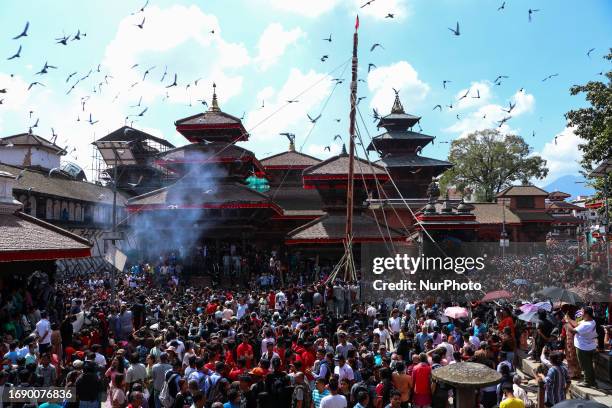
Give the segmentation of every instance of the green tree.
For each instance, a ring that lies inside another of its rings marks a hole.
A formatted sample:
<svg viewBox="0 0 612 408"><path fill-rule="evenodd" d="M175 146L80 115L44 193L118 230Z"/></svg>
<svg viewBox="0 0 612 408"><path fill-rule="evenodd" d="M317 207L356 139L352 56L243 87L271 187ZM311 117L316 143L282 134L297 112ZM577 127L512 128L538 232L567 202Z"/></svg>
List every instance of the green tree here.
<svg viewBox="0 0 612 408"><path fill-rule="evenodd" d="M453 185L464 193L467 189L474 192L477 201L483 201L492 202L501 190L517 181L527 184L532 178L543 179L548 173L545 160L538 156L531 154L532 150L522 137L515 135L502 135L497 129L487 129L471 133L467 137L454 140L451 145L449 157L449 161L455 164L453 168L444 173L441 182L443 188Z"/></svg>
<svg viewBox="0 0 612 408"><path fill-rule="evenodd" d="M575 133L585 142L578 145L583 154L582 165L587 176L597 164L612 157L612 71L608 71L604 75L607 79L607 83L599 81L591 81L584 85L575 85L569 89L572 95L585 94L585 99L591 106L570 111L565 115L568 120L568 125L573 127ZM604 183L604 177L592 177L590 183L597 191L597 197L603 197ZM612 188L612 175L607 175L608 197ZM612 48L604 57L605 60L612 61Z"/></svg>

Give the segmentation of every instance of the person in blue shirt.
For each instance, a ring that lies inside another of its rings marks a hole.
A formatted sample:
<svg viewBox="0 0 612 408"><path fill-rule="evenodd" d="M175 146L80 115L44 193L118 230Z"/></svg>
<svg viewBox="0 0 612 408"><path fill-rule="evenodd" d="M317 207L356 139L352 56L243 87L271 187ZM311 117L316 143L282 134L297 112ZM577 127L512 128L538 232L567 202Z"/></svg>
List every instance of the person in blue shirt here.
<svg viewBox="0 0 612 408"><path fill-rule="evenodd" d="M477 317L474 321L474 336L479 337L480 337L480 334L486 334L487 330L487 326L483 323L479 317Z"/></svg>
<svg viewBox="0 0 612 408"><path fill-rule="evenodd" d="M425 349L425 344L428 340L432 339L432 336L428 333L428 329L426 325L423 325L422 330L421 332L416 335L416 339L419 345L420 349L420 351L424 351Z"/></svg>
<svg viewBox="0 0 612 408"><path fill-rule="evenodd" d="M19 354L17 350L17 347L18 343L16 342L12 342L9 346L9 351L4 355L4 359L6 359L10 360L13 365L17 365L17 359L19 358Z"/></svg>
<svg viewBox="0 0 612 408"><path fill-rule="evenodd" d="M228 394L228 400L229 401L224 404L223 403L223 408L240 408L240 395L239 391L235 390L230 390Z"/></svg>

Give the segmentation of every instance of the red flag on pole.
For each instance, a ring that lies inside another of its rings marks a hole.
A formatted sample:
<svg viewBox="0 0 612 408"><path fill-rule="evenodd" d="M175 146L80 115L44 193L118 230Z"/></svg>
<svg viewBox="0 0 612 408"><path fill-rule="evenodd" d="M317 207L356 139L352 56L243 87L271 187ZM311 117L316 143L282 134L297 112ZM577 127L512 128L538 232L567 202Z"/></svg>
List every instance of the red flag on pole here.
<svg viewBox="0 0 612 408"><path fill-rule="evenodd" d="M355 29L357 30L359 27L359 17L358 15L356 16Z"/></svg>

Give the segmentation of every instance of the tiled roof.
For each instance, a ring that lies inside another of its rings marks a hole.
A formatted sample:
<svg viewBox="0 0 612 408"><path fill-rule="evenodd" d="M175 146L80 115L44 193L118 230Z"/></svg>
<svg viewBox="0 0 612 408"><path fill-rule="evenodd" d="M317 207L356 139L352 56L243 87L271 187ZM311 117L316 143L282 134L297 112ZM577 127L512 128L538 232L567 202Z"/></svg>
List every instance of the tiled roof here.
<svg viewBox="0 0 612 408"><path fill-rule="evenodd" d="M549 193L535 186L531 185L524 186L510 186L506 188L496 195L498 197L526 196L548 196Z"/></svg>
<svg viewBox="0 0 612 408"><path fill-rule="evenodd" d="M249 157L254 157L254 153L250 151L234 144L229 144L225 142L208 142L204 143L194 143L183 146L161 153L156 157L163 161L175 161L179 162L186 161L206 161L213 162L224 159L235 159Z"/></svg>
<svg viewBox="0 0 612 408"><path fill-rule="evenodd" d="M64 150L59 146L40 136L28 133L21 133L23 134L18 134L1 138L4 142L9 142L16 146L38 146L52 150L56 152L60 152Z"/></svg>
<svg viewBox="0 0 612 408"><path fill-rule="evenodd" d="M571 194L570 194L556 190L557 191L550 192L549 194L549 198L567 198L571 197Z"/></svg>
<svg viewBox="0 0 612 408"><path fill-rule="evenodd" d="M579 211L586 211L586 207L581 207L571 203L563 201L554 201L552 202L546 203L546 208L550 208L567 209Z"/></svg>
<svg viewBox="0 0 612 408"><path fill-rule="evenodd" d="M377 140L431 140L435 139L435 137L416 132L406 130L406 131L391 130L376 136L372 139Z"/></svg>
<svg viewBox="0 0 612 408"><path fill-rule="evenodd" d="M305 189L301 187L287 186L282 186L279 188L273 187L265 194L268 196L283 209L284 215L295 216L320 216L325 214L321 209L323 205L320 194L315 189Z"/></svg>
<svg viewBox="0 0 612 408"><path fill-rule="evenodd" d="M97 142L120 141L134 141L146 139L149 139L170 148L174 148L175 146L169 142L164 139L151 135L143 131L128 126L124 126L97 140L93 144Z"/></svg>
<svg viewBox="0 0 612 408"><path fill-rule="evenodd" d="M240 119L236 117L221 111L213 111L209 110L204 112L200 113L175 121L175 126L184 125L192 125L215 124L237 124L242 123Z"/></svg>
<svg viewBox="0 0 612 408"><path fill-rule="evenodd" d="M503 222L504 218L504 206L497 203L471 203L474 207L472 212L476 217L476 221L482 224L498 224ZM505 209L505 222L510 224L513 223L520 223L521 219L507 207Z"/></svg>
<svg viewBox="0 0 612 408"><path fill-rule="evenodd" d="M327 214L323 216L289 232L287 240L288 243L328 241L341 242L345 239L346 219L346 215ZM399 231L384 225L379 218L380 230L374 218L361 214L355 214L353 220L353 238L354 242L365 241L377 241L388 240L389 236L394 240L400 240L404 239L403 234Z"/></svg>
<svg viewBox="0 0 612 408"><path fill-rule="evenodd" d="M520 211L514 211L521 221L553 221L553 217L549 214L545 212Z"/></svg>
<svg viewBox="0 0 612 408"><path fill-rule="evenodd" d="M237 182L231 183L211 183L210 187L201 181L191 184L190 180L183 178L174 184L130 199L127 204L129 209L133 209L142 206L148 206L159 209L172 208L175 206L182 207L204 208L207 206L213 207L233 204L250 203L255 203L268 204L272 207L280 209L269 197Z"/></svg>
<svg viewBox="0 0 612 408"><path fill-rule="evenodd" d="M323 175L343 175L348 174L349 162L349 156L346 154L340 154L308 168L303 171L304 176ZM363 175L387 175L386 171L381 167L373 163L372 165L362 159L355 157L354 164L354 173L355 177Z"/></svg>
<svg viewBox="0 0 612 408"><path fill-rule="evenodd" d="M0 171L6 171L14 175L21 174L21 178L15 182L15 190L20 191L28 191L31 187L31 191L44 194L95 203L113 204L113 194L110 188L83 181L79 181L53 176L49 178L48 173L36 170L27 169L22 173L22 168L8 165L0 163ZM128 198L118 191L117 196L117 201L118 205L123 206Z"/></svg>
<svg viewBox="0 0 612 408"><path fill-rule="evenodd" d="M280 153L265 158L260 161L265 169L282 168L288 168L286 167L301 169L315 165L321 162L321 160L303 153L294 151L288 151Z"/></svg>
<svg viewBox="0 0 612 408"><path fill-rule="evenodd" d="M566 214L551 214L554 220L554 222L571 223L581 223L582 221L578 218L572 215Z"/></svg>
<svg viewBox="0 0 612 408"><path fill-rule="evenodd" d="M36 260L41 259L59 259L64 257L62 251L70 251L69 257L77 256L76 250L82 256L89 256L91 245L89 241L60 228L23 213L19 212L12 214L0 214L0 259L6 261L24 259ZM24 255L18 253L32 253L26 258L19 258ZM69 252L63 252L66 256Z"/></svg>
<svg viewBox="0 0 612 408"><path fill-rule="evenodd" d="M442 167L449 168L453 166L450 162L429 158L410 153L395 155L391 155L384 157L374 163L382 166L389 167Z"/></svg>

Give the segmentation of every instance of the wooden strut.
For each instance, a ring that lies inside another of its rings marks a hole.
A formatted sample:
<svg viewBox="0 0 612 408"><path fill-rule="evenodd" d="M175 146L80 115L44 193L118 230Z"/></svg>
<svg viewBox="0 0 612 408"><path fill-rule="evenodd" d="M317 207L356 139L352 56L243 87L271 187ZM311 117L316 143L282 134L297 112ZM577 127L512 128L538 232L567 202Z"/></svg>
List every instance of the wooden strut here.
<svg viewBox="0 0 612 408"><path fill-rule="evenodd" d="M355 136L356 107L358 78L357 77L358 59L357 55L358 41L358 16L353 39L352 74L350 100L349 144L349 162L347 192L347 213L345 239L344 274L344 281L356 281L356 273L354 265L352 247L353 207L354 191L354 166L355 144L354 140Z"/></svg>

